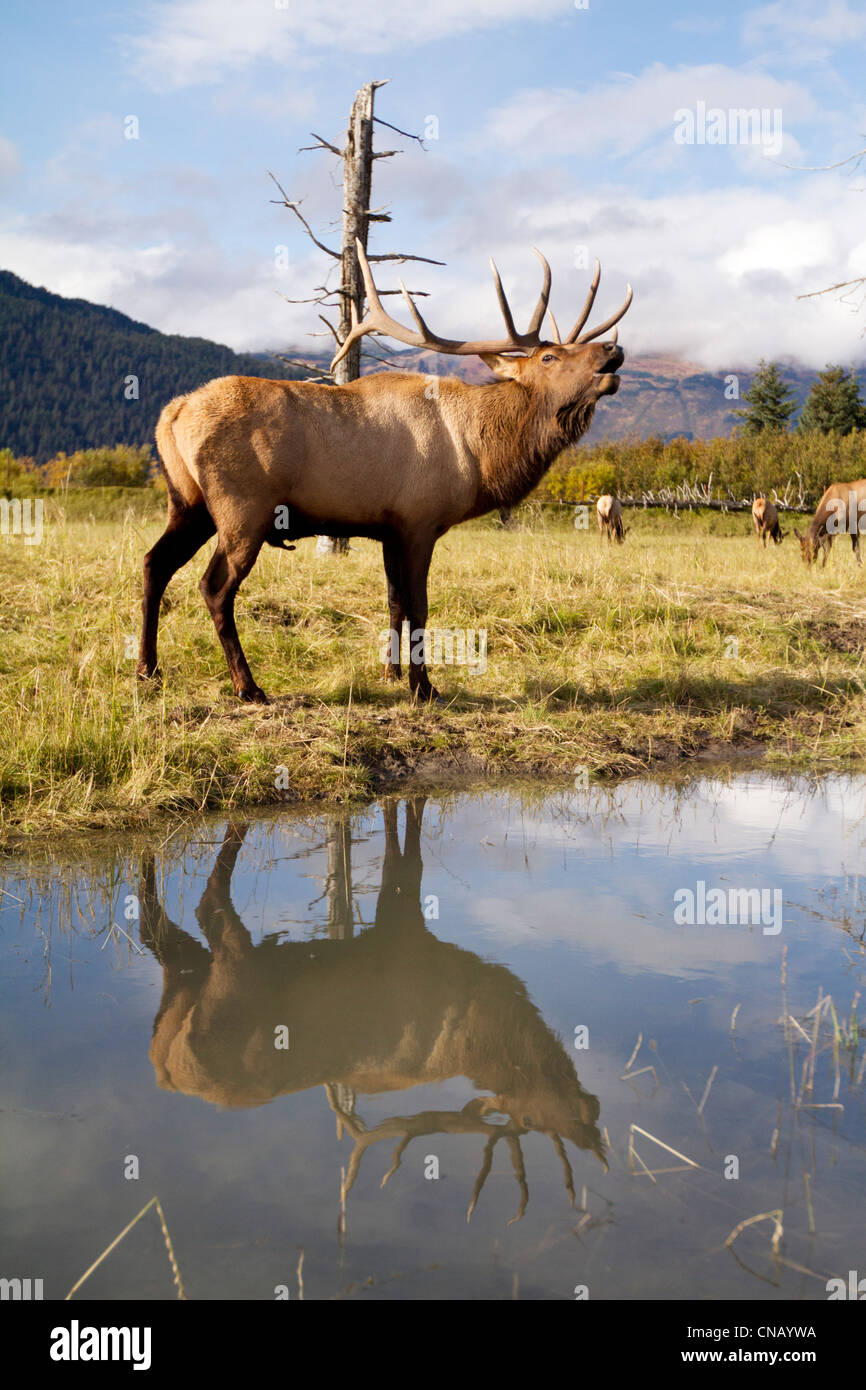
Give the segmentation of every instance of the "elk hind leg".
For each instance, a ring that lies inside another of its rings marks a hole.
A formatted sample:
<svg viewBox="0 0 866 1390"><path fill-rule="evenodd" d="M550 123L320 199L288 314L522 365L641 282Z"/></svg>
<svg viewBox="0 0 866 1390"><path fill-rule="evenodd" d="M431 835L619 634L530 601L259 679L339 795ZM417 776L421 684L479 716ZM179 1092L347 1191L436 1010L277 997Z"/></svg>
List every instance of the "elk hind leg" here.
<svg viewBox="0 0 866 1390"><path fill-rule="evenodd" d="M259 534L254 537L242 539L229 545L221 539L199 586L213 621L224 651L235 694L243 700L260 704L268 704L267 697L254 680L241 645L234 617L234 604L238 589L255 562L264 539L263 535Z"/></svg>
<svg viewBox="0 0 866 1390"><path fill-rule="evenodd" d="M150 678L158 672L157 639L161 599L169 582L178 569L187 563L217 529L203 502L192 506L172 504L166 530L144 558L144 584L142 606L142 628L137 671L139 678Z"/></svg>

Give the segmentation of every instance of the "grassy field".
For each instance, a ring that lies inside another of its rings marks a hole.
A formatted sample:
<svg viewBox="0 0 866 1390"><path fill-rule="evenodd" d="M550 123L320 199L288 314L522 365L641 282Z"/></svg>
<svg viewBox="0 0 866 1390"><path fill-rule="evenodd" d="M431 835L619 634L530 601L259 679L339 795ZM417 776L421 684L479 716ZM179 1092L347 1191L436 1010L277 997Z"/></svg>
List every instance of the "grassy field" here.
<svg viewBox="0 0 866 1390"><path fill-rule="evenodd" d="M269 707L247 707L233 698L221 650L197 589L210 546L177 575L168 591L161 626L162 684L141 685L134 675L139 623L141 556L162 529L163 504L157 495L113 493L46 502L44 539L30 547L18 536L1 536L0 834L7 846L28 835L135 825L215 808L288 801L351 800L397 784L453 785L492 776L570 778L627 774L680 760L761 754L778 765L826 769L865 757L864 652L866 636L866 569L857 570L846 542L836 544L825 572L805 570L793 539L764 552L755 543L747 514L675 517L630 511L631 534L620 549L548 512L529 511L510 532L484 521L457 529L437 545L430 581L430 628L487 630L487 672L446 665L431 672L446 706L412 706L407 688L381 682L379 652L386 622L380 546L357 539L346 559L317 559L310 540L291 555L266 549L240 594L237 622L254 674L273 701Z"/></svg>

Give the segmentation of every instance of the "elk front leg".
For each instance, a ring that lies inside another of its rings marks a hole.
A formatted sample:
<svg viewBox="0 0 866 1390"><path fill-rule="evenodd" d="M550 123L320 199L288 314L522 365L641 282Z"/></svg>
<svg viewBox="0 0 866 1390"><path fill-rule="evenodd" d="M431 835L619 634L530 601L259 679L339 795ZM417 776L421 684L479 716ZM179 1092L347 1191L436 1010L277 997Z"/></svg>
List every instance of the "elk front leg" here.
<svg viewBox="0 0 866 1390"><path fill-rule="evenodd" d="M252 938L240 918L231 900L231 882L236 863L249 827L247 823L236 824L231 821L226 828L223 840L201 899L196 910L196 916L216 963L221 954L231 958L239 958L249 955L254 949Z"/></svg>
<svg viewBox="0 0 866 1390"><path fill-rule="evenodd" d="M253 539L242 540L229 549L221 539L199 587L210 612L224 651L235 694L245 701L267 705L267 697L254 680L240 643L234 617L234 603L238 588L252 567L261 547L263 538L258 536Z"/></svg>
<svg viewBox="0 0 866 1390"><path fill-rule="evenodd" d="M383 678L387 681L399 681L402 677L402 668L400 658L400 651L403 623L406 616L402 599L402 580L400 543L394 537L383 542L383 557L387 583L390 630L390 642L389 657L383 669Z"/></svg>
<svg viewBox="0 0 866 1390"><path fill-rule="evenodd" d="M425 701L438 701L440 697L430 682L425 663L426 627L428 613L427 580L435 538L427 537L423 539L413 537L404 541L401 548L401 589L404 610L409 621L410 656L409 677L410 688L415 698Z"/></svg>

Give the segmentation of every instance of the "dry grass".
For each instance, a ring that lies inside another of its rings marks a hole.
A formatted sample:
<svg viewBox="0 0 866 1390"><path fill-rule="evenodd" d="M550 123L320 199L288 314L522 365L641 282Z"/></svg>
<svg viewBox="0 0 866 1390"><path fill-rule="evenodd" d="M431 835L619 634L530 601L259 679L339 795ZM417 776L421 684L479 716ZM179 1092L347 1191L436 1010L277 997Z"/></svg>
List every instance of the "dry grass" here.
<svg viewBox="0 0 866 1390"><path fill-rule="evenodd" d="M837 544L825 572L805 571L793 542L762 552L741 516L725 520L732 535L709 535L701 520L631 513L632 531L623 548L600 547L596 536L537 513L512 532L482 522L458 529L439 542L432 570L430 627L487 629L489 666L483 675L448 666L433 673L447 707L412 707L406 688L381 683L379 650L386 621L380 547L358 539L346 559L317 560L308 541L293 554L263 553L238 602L239 627L254 674L274 702L267 708L241 706L232 696L221 651L195 585L207 561L204 551L172 581L161 629L162 685L140 686L135 677L142 553L162 529L160 502L146 495L133 502L114 500L90 517L49 503L43 544L27 548L18 537L0 537L3 640L0 650L0 781L3 839L75 828L143 823L156 816L279 800L350 800L403 777L441 783L490 776L573 776L577 766L597 775L632 773L661 761L755 749L788 766L834 766L861 757L866 743L863 652L866 633L866 570L856 570L848 546ZM274 789L280 765L287 769L288 790Z"/></svg>

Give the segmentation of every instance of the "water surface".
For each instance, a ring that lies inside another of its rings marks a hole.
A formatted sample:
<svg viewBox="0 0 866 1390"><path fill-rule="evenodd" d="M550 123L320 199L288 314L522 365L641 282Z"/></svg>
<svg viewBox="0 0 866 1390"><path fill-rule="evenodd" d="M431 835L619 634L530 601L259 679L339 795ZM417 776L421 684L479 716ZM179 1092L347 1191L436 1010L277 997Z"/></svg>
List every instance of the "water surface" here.
<svg viewBox="0 0 866 1390"><path fill-rule="evenodd" d="M387 799L352 817L282 815L181 828L151 843L95 844L85 861L6 862L0 911L3 1009L2 1276L44 1279L45 1297L61 1298L153 1195L158 1196L184 1293L190 1298L429 1299L599 1299L826 1299L826 1279L866 1270L864 1047L851 1017L864 1018L864 779L793 781L752 774L676 787L634 781L612 789ZM164 1299L178 1295L158 1216L152 1208L80 1287L75 1298ZM740 911L740 921L681 921L687 889L703 902L715 887ZM725 1247L737 1224L773 1210L782 1221L753 1223ZM728 899L730 890L763 890L761 897Z"/></svg>

